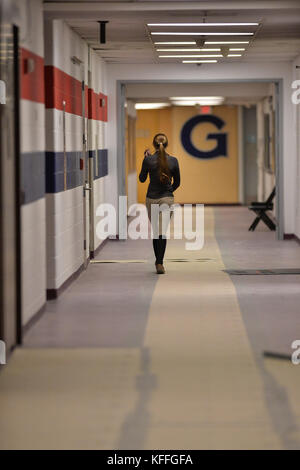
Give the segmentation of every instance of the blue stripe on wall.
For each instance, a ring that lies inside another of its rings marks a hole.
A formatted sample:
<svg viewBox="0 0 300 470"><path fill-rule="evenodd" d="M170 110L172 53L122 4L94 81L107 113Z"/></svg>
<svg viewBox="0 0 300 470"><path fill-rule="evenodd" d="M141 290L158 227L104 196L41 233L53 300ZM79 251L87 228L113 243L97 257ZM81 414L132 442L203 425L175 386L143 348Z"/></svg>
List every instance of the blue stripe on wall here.
<svg viewBox="0 0 300 470"><path fill-rule="evenodd" d="M108 150L106 149L98 149L97 151L95 150L90 150L89 153L89 158L93 158L94 160L94 179L98 179L107 175L108 173ZM96 159L97 156L97 161Z"/></svg>
<svg viewBox="0 0 300 470"><path fill-rule="evenodd" d="M45 196L45 193L54 193L64 191L64 152L48 152L41 151L39 152L27 152L21 154L21 182L22 204L27 204L35 201ZM67 189L75 188L83 184L83 172L80 168L81 151L66 152L67 162ZM107 149L100 149L96 151L89 151L89 157L94 159L94 179L100 178L108 174L108 153Z"/></svg>
<svg viewBox="0 0 300 470"><path fill-rule="evenodd" d="M44 150L39 152L27 152L21 154L21 184L22 200L22 204L27 204L35 201L45 196L45 154Z"/></svg>
<svg viewBox="0 0 300 470"><path fill-rule="evenodd" d="M64 152L46 152L46 193L52 193L64 191ZM66 152L66 171L67 189L73 189L83 184L83 172L80 168L81 151L72 151L70 152Z"/></svg>

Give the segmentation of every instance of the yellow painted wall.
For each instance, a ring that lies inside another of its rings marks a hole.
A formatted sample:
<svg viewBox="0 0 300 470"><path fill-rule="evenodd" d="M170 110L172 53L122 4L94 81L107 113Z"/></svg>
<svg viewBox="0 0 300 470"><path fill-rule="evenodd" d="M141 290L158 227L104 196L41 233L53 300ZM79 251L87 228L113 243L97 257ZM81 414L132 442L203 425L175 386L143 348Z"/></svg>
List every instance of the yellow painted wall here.
<svg viewBox="0 0 300 470"><path fill-rule="evenodd" d="M128 120L128 114L126 111L125 116L125 179L126 195L128 195L128 182L129 164L129 136L128 127L129 129Z"/></svg>
<svg viewBox="0 0 300 470"><path fill-rule="evenodd" d="M128 182L128 178L131 174L136 172L136 165L137 167L136 158L136 118L129 115L126 109L125 118L125 176L126 190L126 194L129 198L129 191L130 191Z"/></svg>
<svg viewBox="0 0 300 470"><path fill-rule="evenodd" d="M168 153L173 154L172 125L172 108L164 108L166 109L154 110L140 110L137 112L136 129L136 153L137 175L139 175L144 155L144 150L148 147L153 153L154 151L152 143L154 135L161 132L167 135L169 140ZM149 179L149 177L145 183L140 183L138 180L138 202L144 203L145 201Z"/></svg>
<svg viewBox="0 0 300 470"><path fill-rule="evenodd" d="M175 192L175 200L179 203L238 203L238 139L237 106L218 106L211 109L212 113L224 120L225 124L221 131L217 130L213 124L203 123L196 126L192 133L192 139L195 145L202 150L212 150L217 145L215 140L206 140L207 134L219 132L227 133L227 157L219 157L205 160L196 158L186 153L181 144L180 137L181 130L186 121L197 114L194 107L174 107L162 110L139 111L137 118L137 171L140 172L144 149L148 147L152 148L151 144L153 136L159 131L167 134L169 141L168 152L178 158L181 172L181 187ZM138 183L138 202L144 202L148 183Z"/></svg>

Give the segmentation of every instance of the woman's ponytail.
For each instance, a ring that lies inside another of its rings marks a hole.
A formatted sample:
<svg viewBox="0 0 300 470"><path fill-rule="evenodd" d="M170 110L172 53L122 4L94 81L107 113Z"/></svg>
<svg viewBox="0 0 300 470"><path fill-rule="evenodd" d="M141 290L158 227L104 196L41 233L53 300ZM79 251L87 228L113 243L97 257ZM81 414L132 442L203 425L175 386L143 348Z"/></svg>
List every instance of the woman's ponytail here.
<svg viewBox="0 0 300 470"><path fill-rule="evenodd" d="M168 144L168 140L166 136L163 134L158 134L154 137L153 142L153 144L155 148L158 152L158 170L160 182L164 184L168 184L170 181L170 171L168 165L167 156L165 148L166 148Z"/></svg>

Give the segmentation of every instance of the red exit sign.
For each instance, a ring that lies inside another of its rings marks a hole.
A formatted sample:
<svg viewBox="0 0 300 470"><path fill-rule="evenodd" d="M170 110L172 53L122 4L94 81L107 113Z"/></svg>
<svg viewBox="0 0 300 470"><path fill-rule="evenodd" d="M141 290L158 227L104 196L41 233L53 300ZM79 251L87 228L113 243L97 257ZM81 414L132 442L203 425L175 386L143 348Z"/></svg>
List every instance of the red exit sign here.
<svg viewBox="0 0 300 470"><path fill-rule="evenodd" d="M212 113L212 109L211 106L201 106L200 109L200 113L203 114L210 114Z"/></svg>

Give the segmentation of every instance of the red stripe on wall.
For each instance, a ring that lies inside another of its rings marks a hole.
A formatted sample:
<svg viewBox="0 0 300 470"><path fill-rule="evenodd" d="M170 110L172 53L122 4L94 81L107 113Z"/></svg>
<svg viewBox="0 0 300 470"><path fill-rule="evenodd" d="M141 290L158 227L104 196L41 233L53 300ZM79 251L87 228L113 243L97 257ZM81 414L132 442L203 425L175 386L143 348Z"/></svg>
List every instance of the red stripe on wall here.
<svg viewBox="0 0 300 470"><path fill-rule="evenodd" d="M43 58L24 48L20 48L20 59L21 63L20 65L21 85L20 89L21 99L24 99L36 102L43 103L45 102L44 75L44 60Z"/></svg>
<svg viewBox="0 0 300 470"><path fill-rule="evenodd" d="M45 66L45 79L46 101L46 108L54 108L62 111L64 108L63 102L65 102L65 111L80 116L82 115L82 95L81 82L68 74L53 66ZM92 89L88 89L85 85L85 114L89 119L93 119L101 121L107 121L107 96L103 94L96 94Z"/></svg>
<svg viewBox="0 0 300 470"><path fill-rule="evenodd" d="M103 121L107 122L107 96L101 93L97 94L93 90L89 88L88 91L88 108L89 112L88 116L90 120L91 119Z"/></svg>

